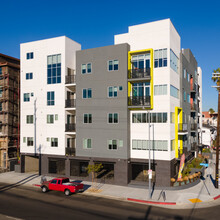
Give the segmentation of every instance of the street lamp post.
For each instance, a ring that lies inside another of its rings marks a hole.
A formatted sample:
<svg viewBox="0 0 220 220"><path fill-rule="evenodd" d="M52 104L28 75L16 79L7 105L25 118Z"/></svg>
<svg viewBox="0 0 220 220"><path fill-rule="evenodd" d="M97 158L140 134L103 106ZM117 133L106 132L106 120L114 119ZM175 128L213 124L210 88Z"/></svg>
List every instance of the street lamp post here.
<svg viewBox="0 0 220 220"><path fill-rule="evenodd" d="M150 134L150 125L151 127L150 122L150 113L148 110L148 123L149 137L148 147L149 157L149 162L148 160L149 164L148 176L149 182L149 199L151 199L151 180L152 176L151 165L151 157L150 152L151 154L150 150L151 151Z"/></svg>

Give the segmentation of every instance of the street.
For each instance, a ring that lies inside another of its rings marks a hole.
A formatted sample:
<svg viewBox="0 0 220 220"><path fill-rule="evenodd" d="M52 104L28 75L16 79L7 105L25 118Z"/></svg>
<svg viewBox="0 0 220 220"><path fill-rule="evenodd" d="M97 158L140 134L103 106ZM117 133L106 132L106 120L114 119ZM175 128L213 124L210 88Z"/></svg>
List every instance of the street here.
<svg viewBox="0 0 220 220"><path fill-rule="evenodd" d="M158 219L177 219L181 220L186 219L218 219L220 213L219 210L220 206L200 209L181 210L173 209L167 209L145 205L114 200L80 194L75 194L68 197L60 192L50 192L43 194L40 189L41 188L16 187L0 184L0 219L81 219L79 220L88 219L95 219L99 220L104 219L120 219L135 220Z"/></svg>

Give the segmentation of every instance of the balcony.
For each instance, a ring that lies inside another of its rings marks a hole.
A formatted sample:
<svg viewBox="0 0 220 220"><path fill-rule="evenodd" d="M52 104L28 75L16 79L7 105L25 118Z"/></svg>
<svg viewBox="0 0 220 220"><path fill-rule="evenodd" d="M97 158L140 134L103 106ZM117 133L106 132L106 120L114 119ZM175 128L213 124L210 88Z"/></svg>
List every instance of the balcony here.
<svg viewBox="0 0 220 220"><path fill-rule="evenodd" d="M188 134L187 125L188 124L183 123L179 123L178 126L178 134L180 135L184 135Z"/></svg>
<svg viewBox="0 0 220 220"><path fill-rule="evenodd" d="M150 98L152 97L148 96L130 96L132 97L128 97L128 106L133 107L141 106L142 107L150 107Z"/></svg>
<svg viewBox="0 0 220 220"><path fill-rule="evenodd" d="M75 132L76 130L75 126L76 128L75 123L69 123L71 124L66 124L65 129L66 132Z"/></svg>
<svg viewBox="0 0 220 220"><path fill-rule="evenodd" d="M196 111L196 104L195 103L191 103L191 111Z"/></svg>
<svg viewBox="0 0 220 220"><path fill-rule="evenodd" d="M76 150L76 149L71 147L70 149L70 147L66 147L65 152L66 150L66 155L69 156L75 156Z"/></svg>
<svg viewBox="0 0 220 220"><path fill-rule="evenodd" d="M191 133L193 131L194 133L197 129L197 124L195 123L191 123Z"/></svg>
<svg viewBox="0 0 220 220"><path fill-rule="evenodd" d="M76 100L74 99L67 99L65 102L65 108L75 108L76 106Z"/></svg>
<svg viewBox="0 0 220 220"><path fill-rule="evenodd" d="M75 83L75 75L67 75L65 78L65 84L71 84Z"/></svg>
<svg viewBox="0 0 220 220"><path fill-rule="evenodd" d="M149 80L151 79L150 72L150 68L145 68L141 69L130 69L128 72L128 77L129 81L138 81Z"/></svg>

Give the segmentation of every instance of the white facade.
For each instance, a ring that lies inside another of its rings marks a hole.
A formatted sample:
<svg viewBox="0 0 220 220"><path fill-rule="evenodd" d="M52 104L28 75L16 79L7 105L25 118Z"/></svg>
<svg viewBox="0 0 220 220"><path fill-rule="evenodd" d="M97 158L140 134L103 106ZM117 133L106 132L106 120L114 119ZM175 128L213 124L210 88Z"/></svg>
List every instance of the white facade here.
<svg viewBox="0 0 220 220"><path fill-rule="evenodd" d="M170 50L172 50L179 59L180 49L181 48L180 41L180 37L170 20L170 19L163 20L129 27L128 33L115 36L115 44L126 43L130 45L132 51L147 49L151 48L155 51L161 49L167 49L167 67L154 68L153 77L153 82L154 86L167 84L167 95L153 95L153 110L149 111L153 113L156 112L166 112L168 119L167 123L153 124L150 131L151 135L152 135L151 140L168 140L168 151L156 151L152 152L151 158L158 160L172 160L175 156L175 151L171 149L171 140L175 140L175 128L174 123L170 124L170 112L175 112L175 107L180 107L180 99L174 97L170 95L170 84L180 90L180 78L179 73L176 73L170 66ZM148 151L138 150L132 150L132 139L149 140L148 123L132 123L132 113L139 113L142 111L138 111L130 110L130 116L131 119L130 124L130 128L131 158L146 159L148 158Z"/></svg>
<svg viewBox="0 0 220 220"><path fill-rule="evenodd" d="M21 44L20 48L21 68L21 89L20 93L21 107L20 128L21 126L20 135L20 153L28 153L32 154L41 152L42 154L65 155L66 140L65 135L66 112L65 107L66 94L65 77L67 74L67 68L75 69L75 51L81 49L81 45L64 36L60 37ZM49 55L61 55L61 83L51 84L47 84L47 60ZM36 99L36 137L34 130L34 123L28 124L26 119L27 115L34 115L34 103ZM55 104L48 106L47 103L47 92L51 91L53 91L55 95ZM36 145L31 146L27 146L27 137L32 137L34 142L36 139ZM58 138L58 146L51 147L51 138ZM47 115L54 115L54 123L47 123ZM33 96L30 95L30 101L24 102L24 93L32 94ZM26 79L26 73L33 73L33 79ZM33 59L27 59L27 53L33 53ZM55 121L55 114L57 119Z"/></svg>

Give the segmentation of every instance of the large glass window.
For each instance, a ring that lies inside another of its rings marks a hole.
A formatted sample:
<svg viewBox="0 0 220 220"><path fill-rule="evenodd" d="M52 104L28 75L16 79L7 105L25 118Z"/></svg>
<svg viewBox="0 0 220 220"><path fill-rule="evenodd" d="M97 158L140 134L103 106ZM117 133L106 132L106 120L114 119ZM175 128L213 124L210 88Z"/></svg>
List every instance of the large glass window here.
<svg viewBox="0 0 220 220"><path fill-rule="evenodd" d="M26 53L26 58L29 59L33 59L34 57L34 53L32 52L28 52L30 53Z"/></svg>
<svg viewBox="0 0 220 220"><path fill-rule="evenodd" d="M162 67L166 67L167 65L167 49L166 48L164 49L155 50L154 53L154 66L155 68Z"/></svg>
<svg viewBox="0 0 220 220"><path fill-rule="evenodd" d="M117 97L118 93L118 87L116 86L111 86L113 87L108 87L108 96L109 98L116 97Z"/></svg>
<svg viewBox="0 0 220 220"><path fill-rule="evenodd" d="M30 93L24 93L24 102L29 102L30 100Z"/></svg>
<svg viewBox="0 0 220 220"><path fill-rule="evenodd" d="M90 74L92 71L92 64L90 63L86 63L88 64L82 64L81 67L81 73L84 74Z"/></svg>
<svg viewBox="0 0 220 220"><path fill-rule="evenodd" d="M150 122L153 123L167 123L167 113L165 112L161 112L157 113L132 113L132 123L148 123L149 121L149 116L150 118Z"/></svg>
<svg viewBox="0 0 220 220"><path fill-rule="evenodd" d="M149 142L149 140L139 140L133 139L132 142L132 150L148 150L149 148L149 143L150 143L150 148L151 150L160 151L168 151L168 141L166 140L156 140L152 141L152 140Z"/></svg>
<svg viewBox="0 0 220 220"><path fill-rule="evenodd" d="M131 59L132 69L146 69L150 68L150 53L146 53L146 54L133 55Z"/></svg>
<svg viewBox="0 0 220 220"><path fill-rule="evenodd" d="M171 48L170 50L170 66L177 74L178 72L178 57L176 55L172 50Z"/></svg>
<svg viewBox="0 0 220 220"><path fill-rule="evenodd" d="M48 92L47 93L47 104L48 106L55 105L55 92L54 91L50 91Z"/></svg>
<svg viewBox="0 0 220 220"><path fill-rule="evenodd" d="M54 84L61 83L61 54L56 54L58 55L51 55L47 57L47 84Z"/></svg>
<svg viewBox="0 0 220 220"><path fill-rule="evenodd" d="M86 149L91 149L92 147L91 139L88 139L84 138L83 141L83 148Z"/></svg>
<svg viewBox="0 0 220 220"><path fill-rule="evenodd" d="M33 124L33 115L27 115L26 118L26 123L29 124Z"/></svg>
<svg viewBox="0 0 220 220"><path fill-rule="evenodd" d="M84 114L84 123L92 123L92 114Z"/></svg>
<svg viewBox="0 0 220 220"><path fill-rule="evenodd" d="M154 88L154 94L157 95L167 95L167 85L155 85Z"/></svg>
<svg viewBox="0 0 220 220"><path fill-rule="evenodd" d="M47 123L50 124L54 123L54 115L47 115Z"/></svg>
<svg viewBox="0 0 220 220"><path fill-rule="evenodd" d="M144 83L133 83L132 86L132 96L137 97L150 96L150 83L148 82Z"/></svg>
<svg viewBox="0 0 220 220"><path fill-rule="evenodd" d="M175 87L171 85L170 86L170 95L176 98L179 98L179 90Z"/></svg>
<svg viewBox="0 0 220 220"><path fill-rule="evenodd" d="M108 123L118 123L118 113L109 113L108 116Z"/></svg>
<svg viewBox="0 0 220 220"><path fill-rule="evenodd" d="M90 88L86 89L83 89L83 99L92 98L92 89Z"/></svg>
<svg viewBox="0 0 220 220"><path fill-rule="evenodd" d="M108 61L108 71L113 71L118 70L119 65L119 61L117 60L112 60Z"/></svg>

